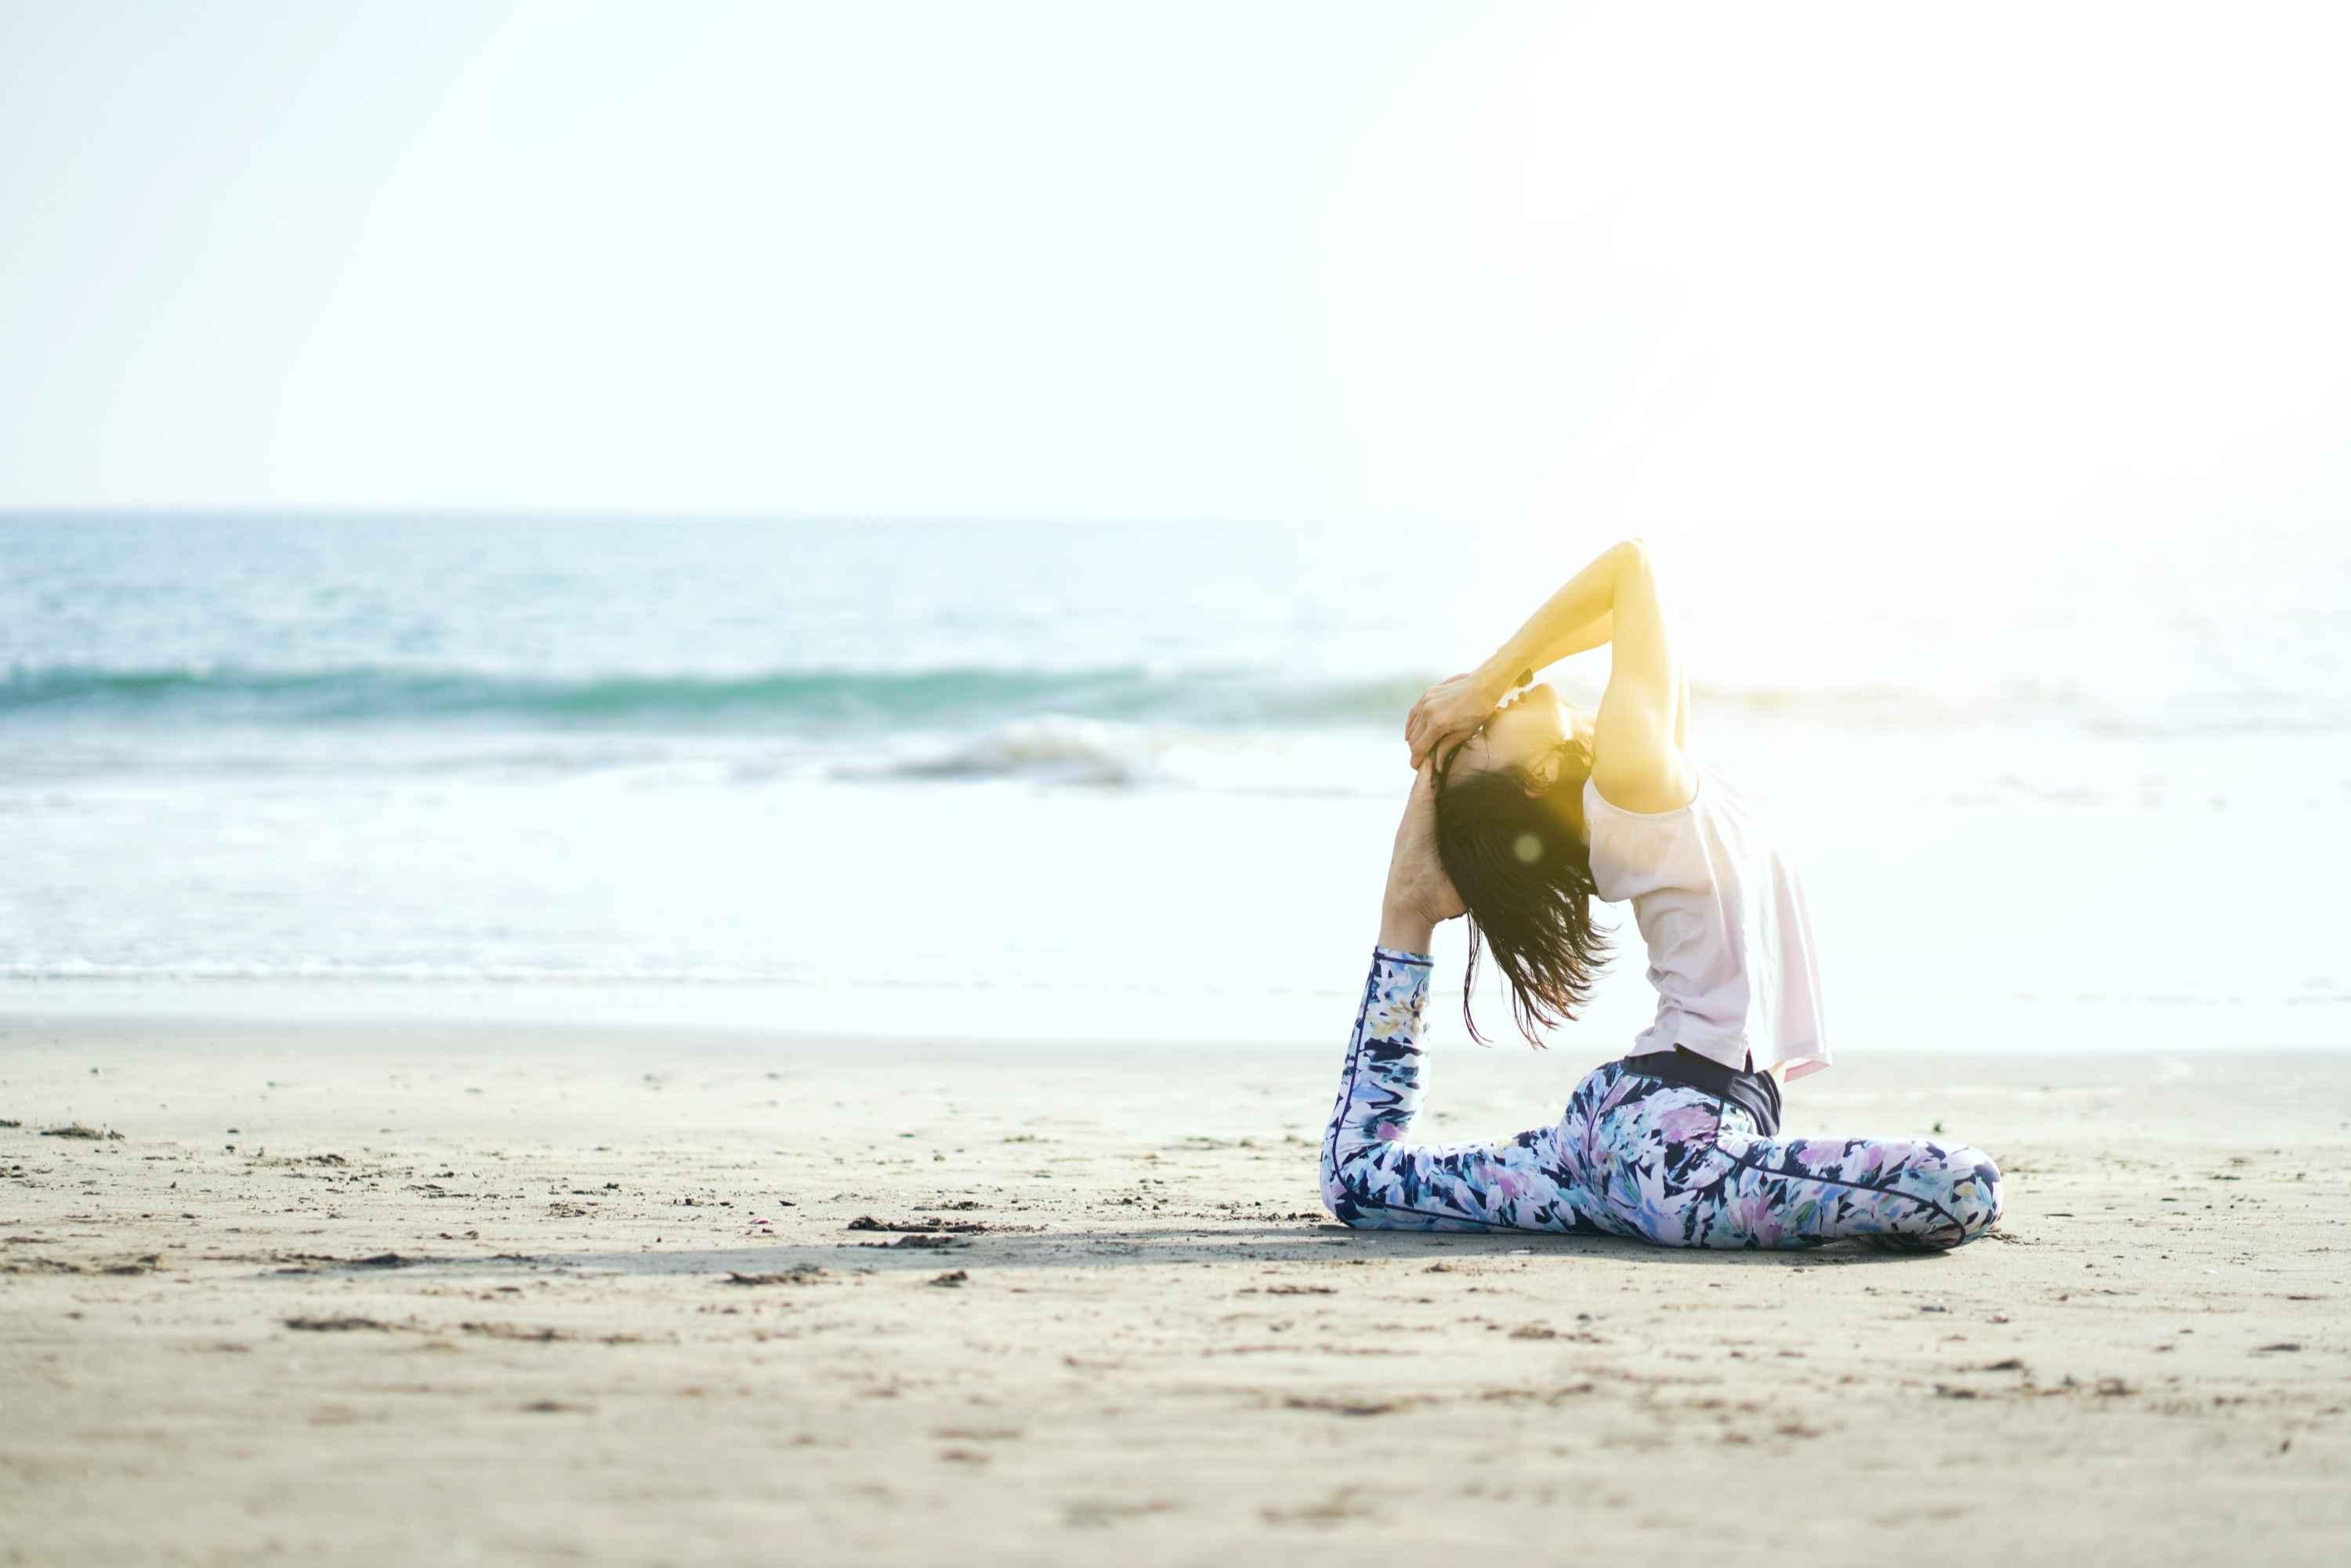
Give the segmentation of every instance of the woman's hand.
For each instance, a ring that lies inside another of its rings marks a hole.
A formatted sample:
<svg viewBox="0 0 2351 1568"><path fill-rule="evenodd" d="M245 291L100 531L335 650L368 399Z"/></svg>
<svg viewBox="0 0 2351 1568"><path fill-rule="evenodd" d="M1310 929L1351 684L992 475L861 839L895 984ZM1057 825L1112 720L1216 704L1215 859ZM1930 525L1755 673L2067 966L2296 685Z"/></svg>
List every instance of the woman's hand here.
<svg viewBox="0 0 2351 1568"><path fill-rule="evenodd" d="M1403 951L1426 952L1436 925L1464 914L1464 905L1444 870L1436 844L1436 803L1433 764L1420 767L1395 837L1383 903L1381 945Z"/></svg>
<svg viewBox="0 0 2351 1568"><path fill-rule="evenodd" d="M1452 747L1466 740L1493 712L1510 686L1482 669L1456 675L1426 690L1408 715L1405 735L1413 766L1417 768L1433 758L1440 758Z"/></svg>

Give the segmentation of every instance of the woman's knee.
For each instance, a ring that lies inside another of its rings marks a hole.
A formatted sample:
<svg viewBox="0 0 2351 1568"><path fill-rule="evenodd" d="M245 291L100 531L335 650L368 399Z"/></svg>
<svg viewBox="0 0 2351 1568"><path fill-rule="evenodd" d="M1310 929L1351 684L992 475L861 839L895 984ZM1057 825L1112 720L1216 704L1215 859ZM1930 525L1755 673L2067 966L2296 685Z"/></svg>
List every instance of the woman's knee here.
<svg viewBox="0 0 2351 1568"><path fill-rule="evenodd" d="M1351 1186L1343 1162L1340 1159L1334 1138L1326 1138L1322 1146L1320 1164L1320 1182L1322 1198L1328 1212L1343 1224L1353 1227L1359 1223L1361 1215L1357 1191Z"/></svg>
<svg viewBox="0 0 2351 1568"><path fill-rule="evenodd" d="M1997 1166L1986 1153L1971 1146L1945 1147L1928 1144L1926 1158L1914 1166L1909 1176L1925 1189L1920 1196L1931 1207L1917 1239L1938 1248L1955 1247L1985 1234L2001 1216L2001 1182Z"/></svg>
<svg viewBox="0 0 2351 1568"><path fill-rule="evenodd" d="M1945 1163L1948 1200L1946 1205L1969 1238L1980 1235L2000 1219L2001 1211L2001 1176L1990 1155L1973 1146L1962 1146L1949 1152Z"/></svg>

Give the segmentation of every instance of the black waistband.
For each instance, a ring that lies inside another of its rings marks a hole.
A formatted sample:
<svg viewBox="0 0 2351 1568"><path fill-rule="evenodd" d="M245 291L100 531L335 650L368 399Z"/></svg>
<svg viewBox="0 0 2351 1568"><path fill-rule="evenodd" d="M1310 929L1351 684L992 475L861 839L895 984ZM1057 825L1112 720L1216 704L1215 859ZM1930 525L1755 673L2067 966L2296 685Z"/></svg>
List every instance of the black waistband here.
<svg viewBox="0 0 2351 1568"><path fill-rule="evenodd" d="M1769 1073L1734 1070L1679 1047L1672 1051L1626 1057L1622 1061L1625 1070L1698 1090L1742 1107L1750 1113L1763 1136L1776 1136L1780 1126L1782 1102L1778 1082Z"/></svg>

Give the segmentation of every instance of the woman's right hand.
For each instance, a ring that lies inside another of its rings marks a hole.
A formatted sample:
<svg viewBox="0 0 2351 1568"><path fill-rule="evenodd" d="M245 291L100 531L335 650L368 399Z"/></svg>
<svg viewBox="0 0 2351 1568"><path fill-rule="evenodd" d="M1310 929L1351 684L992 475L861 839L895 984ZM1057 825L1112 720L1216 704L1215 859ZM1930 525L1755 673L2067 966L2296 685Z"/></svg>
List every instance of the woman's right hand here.
<svg viewBox="0 0 2351 1568"><path fill-rule="evenodd" d="M1481 669L1455 675L1428 688L1414 706L1407 718L1405 736L1413 766L1417 768L1432 758L1439 758L1468 737L1489 717L1509 689Z"/></svg>

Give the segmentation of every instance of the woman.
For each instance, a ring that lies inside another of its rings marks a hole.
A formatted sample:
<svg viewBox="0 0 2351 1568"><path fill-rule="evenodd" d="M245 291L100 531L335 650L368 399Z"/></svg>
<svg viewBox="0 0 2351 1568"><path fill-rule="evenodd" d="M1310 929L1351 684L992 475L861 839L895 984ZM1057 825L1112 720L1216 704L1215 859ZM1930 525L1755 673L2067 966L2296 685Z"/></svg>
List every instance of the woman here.
<svg viewBox="0 0 2351 1568"><path fill-rule="evenodd" d="M1325 1202L1348 1226L1417 1229L1519 1229L1625 1235L1677 1247L1800 1247L1852 1237L1902 1249L1945 1249L1981 1235L2000 1218L1999 1172L1979 1150L1915 1140L1779 1137L1780 1084L1829 1065L1802 888L1726 780L1687 758L1687 699L1646 548L1633 540L1614 546L1568 582L1481 668L1431 688L1413 709L1405 731L1417 775L1391 858L1378 942L1321 1159ZM1414 1145L1408 1137L1422 1098L1421 1023L1435 925L1467 912L1471 919L1468 989L1483 944L1508 978L1522 1033L1574 1017L1606 953L1590 911L1593 899L1631 902L1659 998L1656 1019L1628 1055L1585 1076L1558 1123L1497 1144ZM1604 643L1613 645L1611 675L1596 715L1574 709L1542 685L1503 705L1540 667Z"/></svg>

